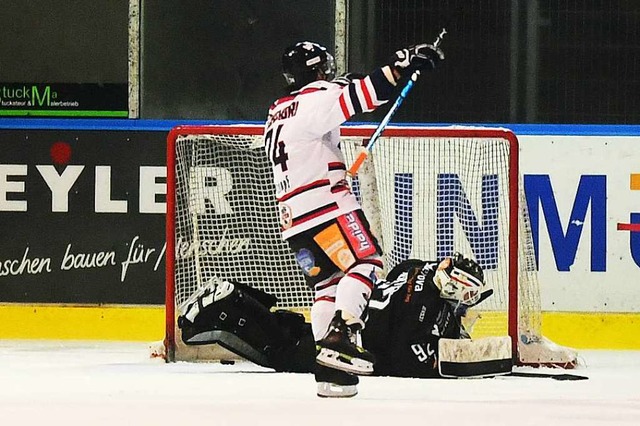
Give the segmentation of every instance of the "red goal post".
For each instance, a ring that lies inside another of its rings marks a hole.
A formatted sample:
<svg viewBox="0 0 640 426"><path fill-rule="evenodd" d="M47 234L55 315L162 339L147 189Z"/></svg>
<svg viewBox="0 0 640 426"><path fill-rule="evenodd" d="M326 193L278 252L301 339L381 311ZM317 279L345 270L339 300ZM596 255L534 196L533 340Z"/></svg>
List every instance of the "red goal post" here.
<svg viewBox="0 0 640 426"><path fill-rule="evenodd" d="M389 126L351 185L359 197L385 252L387 270L406 258L438 259L456 250L474 258L483 266L487 281L494 289L494 295L468 316L472 337L490 335L510 335L516 362L520 364L575 366L575 352L548 342L541 334L541 307L531 232L520 186L518 138L508 129L456 126L439 128L418 126ZM166 347L168 360L203 357L181 344L175 319L192 293L212 278L233 279L257 286L279 297L279 307L304 311L310 307L311 295L287 246L281 239L270 166L262 141L263 127L255 125L178 126L170 131L167 141L167 188ZM349 167L360 149L376 128L372 126L346 126L341 129L341 145Z"/></svg>

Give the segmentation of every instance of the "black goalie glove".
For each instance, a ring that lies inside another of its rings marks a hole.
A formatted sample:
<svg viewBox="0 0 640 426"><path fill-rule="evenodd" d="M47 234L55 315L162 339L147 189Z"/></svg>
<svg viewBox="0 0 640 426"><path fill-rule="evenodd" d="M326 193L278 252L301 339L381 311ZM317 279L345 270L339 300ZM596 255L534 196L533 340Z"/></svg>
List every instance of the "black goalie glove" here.
<svg viewBox="0 0 640 426"><path fill-rule="evenodd" d="M400 74L404 76L416 70L432 70L436 68L440 62L446 58L443 51L439 48L429 44L420 44L397 50L391 59L390 65L396 69Z"/></svg>

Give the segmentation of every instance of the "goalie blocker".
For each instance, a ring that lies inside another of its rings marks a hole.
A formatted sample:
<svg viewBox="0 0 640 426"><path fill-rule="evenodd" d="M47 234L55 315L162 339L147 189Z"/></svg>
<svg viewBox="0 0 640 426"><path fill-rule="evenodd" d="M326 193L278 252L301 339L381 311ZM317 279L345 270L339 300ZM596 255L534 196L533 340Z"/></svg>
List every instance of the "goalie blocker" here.
<svg viewBox="0 0 640 426"><path fill-rule="evenodd" d="M279 372L292 372L309 373L314 372L316 351L310 324L306 323L302 315L291 311L274 309L277 300L274 296L240 283L216 280L212 280L183 304L182 314L178 319L182 340L188 345L218 344L239 356L264 367L272 368ZM477 340L441 338L438 347L437 365L430 367L425 364L419 365L420 371L403 371L401 377L456 377L460 378L475 377L489 377L510 373L512 368L511 343L509 337L492 337ZM378 373L374 371L374 375L389 375L389 373ZM425 373L424 368L434 369Z"/></svg>

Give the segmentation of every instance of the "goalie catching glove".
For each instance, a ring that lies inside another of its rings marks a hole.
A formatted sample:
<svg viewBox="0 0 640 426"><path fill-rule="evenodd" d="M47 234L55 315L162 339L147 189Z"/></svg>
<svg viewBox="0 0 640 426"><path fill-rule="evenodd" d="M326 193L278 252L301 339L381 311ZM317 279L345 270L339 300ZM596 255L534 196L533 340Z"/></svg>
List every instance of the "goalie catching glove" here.
<svg viewBox="0 0 640 426"><path fill-rule="evenodd" d="M436 68L440 62L445 59L445 55L441 49L430 44L418 44L396 51L390 61L390 66L394 68L400 75L405 76L417 70L432 70Z"/></svg>

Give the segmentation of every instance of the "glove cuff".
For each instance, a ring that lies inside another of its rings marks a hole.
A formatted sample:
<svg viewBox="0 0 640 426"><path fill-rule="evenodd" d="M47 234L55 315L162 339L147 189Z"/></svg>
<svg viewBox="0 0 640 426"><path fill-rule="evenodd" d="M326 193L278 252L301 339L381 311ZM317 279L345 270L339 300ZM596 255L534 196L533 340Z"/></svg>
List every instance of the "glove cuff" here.
<svg viewBox="0 0 640 426"><path fill-rule="evenodd" d="M396 67L392 65L387 65L382 67L382 71L384 75L390 83L394 86L396 86L402 75L402 72ZM396 76L401 76L397 78Z"/></svg>

